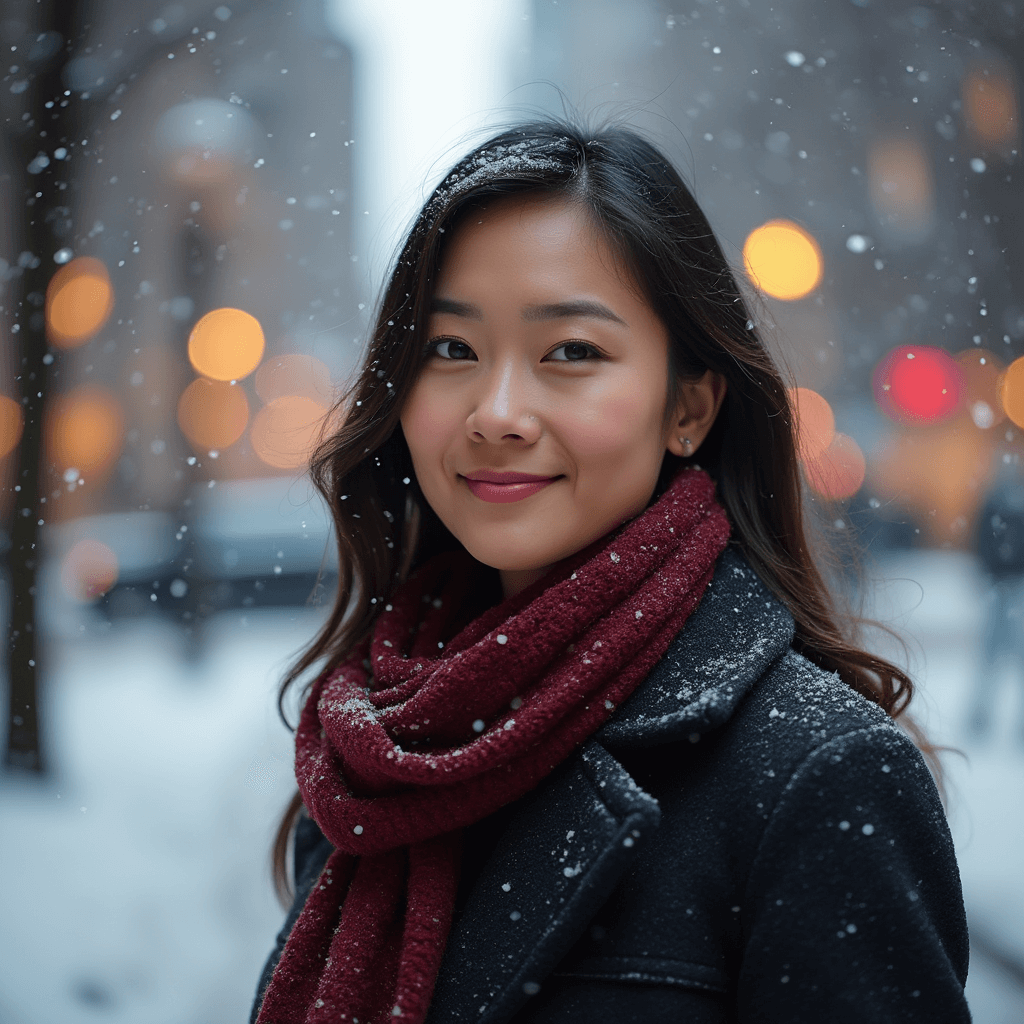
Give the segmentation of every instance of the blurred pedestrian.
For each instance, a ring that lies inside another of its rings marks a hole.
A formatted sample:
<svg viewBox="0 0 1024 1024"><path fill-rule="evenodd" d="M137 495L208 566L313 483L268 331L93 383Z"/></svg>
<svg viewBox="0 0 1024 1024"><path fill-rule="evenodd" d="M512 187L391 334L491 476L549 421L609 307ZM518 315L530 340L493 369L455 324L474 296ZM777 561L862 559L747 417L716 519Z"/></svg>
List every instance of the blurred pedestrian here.
<svg viewBox="0 0 1024 1024"><path fill-rule="evenodd" d="M1004 656L1013 662L1013 669L1022 692L1018 730L1019 739L1024 743L1024 482L1017 472L1001 476L986 498L978 520L977 537L977 555L988 577L989 587L982 651L968 723L970 731L979 737L989 728L996 691L999 663Z"/></svg>
<svg viewBox="0 0 1024 1024"><path fill-rule="evenodd" d="M339 407L338 428L314 453L312 475L334 515L342 577L333 616L285 684L318 665L296 732L297 795L278 835L279 874L293 834L295 900L261 980L252 1019L260 1024L515 1022L733 1021L966 1022L967 928L953 847L935 784L918 749L897 725L913 686L901 670L853 644L808 551L790 401L709 224L675 169L635 131L542 121L508 130L474 151L440 183L414 224L385 292L362 370Z"/></svg>

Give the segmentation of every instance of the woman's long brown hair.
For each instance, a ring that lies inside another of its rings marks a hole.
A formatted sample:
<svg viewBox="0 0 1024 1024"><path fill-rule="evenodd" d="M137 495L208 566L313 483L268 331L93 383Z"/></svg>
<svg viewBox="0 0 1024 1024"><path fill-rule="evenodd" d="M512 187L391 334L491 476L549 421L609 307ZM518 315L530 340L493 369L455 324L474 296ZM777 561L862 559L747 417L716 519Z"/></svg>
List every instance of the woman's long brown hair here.
<svg viewBox="0 0 1024 1024"><path fill-rule="evenodd" d="M794 648L898 719L914 694L912 680L896 666L856 645L859 619L839 611L808 544L791 406L787 389L749 313L734 276L701 209L674 168L647 140L624 126L593 130L566 121L546 120L519 125L498 134L459 162L433 193L409 232L382 298L366 357L356 378L340 399L311 460L311 478L333 514L339 558L338 590L328 620L282 681L280 700L313 667L330 672L372 631L377 616L411 566L456 543L420 493L398 417L422 362L430 300L446 244L464 212L501 197L526 194L578 203L604 232L628 274L669 330L670 352L667 409L674 406L675 388L712 370L728 382L724 404L700 452L700 464L712 474L733 527L733 540L765 583L792 613L796 626ZM290 891L285 864L289 838L303 804L296 793L280 825L274 847L274 881L283 901ZM667 454L656 497L683 461ZM903 721L936 770L934 749L910 722Z"/></svg>

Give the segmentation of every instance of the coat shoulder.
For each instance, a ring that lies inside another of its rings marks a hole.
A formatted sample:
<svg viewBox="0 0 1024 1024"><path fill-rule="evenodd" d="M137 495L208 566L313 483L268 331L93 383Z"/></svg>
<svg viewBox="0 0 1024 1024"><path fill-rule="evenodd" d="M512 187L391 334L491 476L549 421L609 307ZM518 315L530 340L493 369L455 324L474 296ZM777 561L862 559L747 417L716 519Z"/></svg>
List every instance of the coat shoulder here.
<svg viewBox="0 0 1024 1024"><path fill-rule="evenodd" d="M908 783L908 788L934 815L943 816L938 790L921 753L907 733L879 706L851 688L837 674L826 671L791 649L753 686L719 736L708 735L707 763L720 784L736 795L735 807L766 827L773 813L810 770L821 775L820 798L826 806L842 796L872 789L878 774Z"/></svg>
<svg viewBox="0 0 1024 1024"><path fill-rule="evenodd" d="M609 981L620 983L622 1006L634 1004L656 983L680 1001L678 1016L693 1019L883 1021L969 1020L962 991L967 969L967 934L955 857L935 784L918 749L882 709L790 649L753 682L729 719L716 728L677 740L617 751L639 785L657 800L661 813L659 828L646 840L637 861L560 970L556 1001L593 991L610 1001Z"/></svg>
<svg viewBox="0 0 1024 1024"><path fill-rule="evenodd" d="M814 750L843 736L868 730L876 735L877 742L908 750L916 750L908 736L882 708L850 687L835 673L824 670L796 651L791 649L771 667L751 690L729 725L731 732L742 734L757 747L769 749L774 760L792 763L794 767Z"/></svg>

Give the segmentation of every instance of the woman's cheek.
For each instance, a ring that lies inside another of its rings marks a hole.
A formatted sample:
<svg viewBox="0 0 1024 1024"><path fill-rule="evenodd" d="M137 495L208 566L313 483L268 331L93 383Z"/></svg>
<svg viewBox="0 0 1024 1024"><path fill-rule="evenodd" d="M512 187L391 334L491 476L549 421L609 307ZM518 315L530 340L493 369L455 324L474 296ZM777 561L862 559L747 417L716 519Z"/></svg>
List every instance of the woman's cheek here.
<svg viewBox="0 0 1024 1024"><path fill-rule="evenodd" d="M567 423L563 435L566 442L580 457L601 459L631 456L647 445L657 428L647 408L638 408L636 395L603 395L600 400L590 403L586 414Z"/></svg>
<svg viewBox="0 0 1024 1024"><path fill-rule="evenodd" d="M433 394L429 388L421 388L411 394L401 418L401 424L415 461L421 462L431 458L438 458L457 426L455 404L439 395Z"/></svg>

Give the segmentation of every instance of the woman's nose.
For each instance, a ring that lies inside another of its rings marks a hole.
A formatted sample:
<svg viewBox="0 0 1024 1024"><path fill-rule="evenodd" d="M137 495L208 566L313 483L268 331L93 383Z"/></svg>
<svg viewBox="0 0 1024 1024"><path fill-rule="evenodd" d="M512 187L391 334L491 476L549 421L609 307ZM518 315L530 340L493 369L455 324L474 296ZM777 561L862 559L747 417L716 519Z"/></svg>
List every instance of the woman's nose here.
<svg viewBox="0 0 1024 1024"><path fill-rule="evenodd" d="M481 383L481 389L466 422L467 432L474 441L495 443L505 440L522 440L532 444L540 435L540 424L536 416L529 413L529 389L518 373L513 362L509 360L497 366Z"/></svg>

